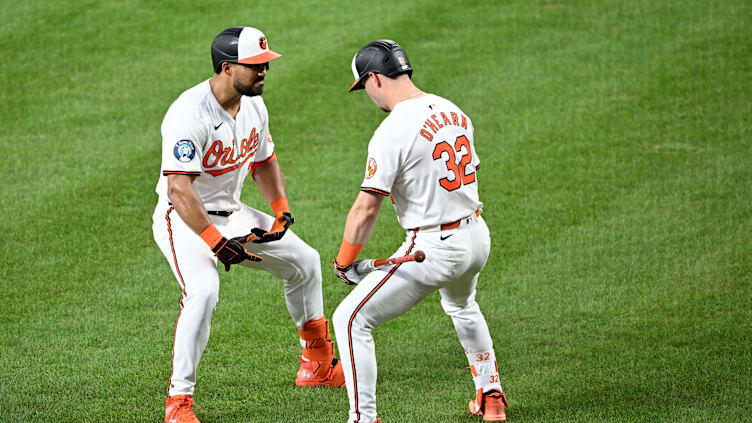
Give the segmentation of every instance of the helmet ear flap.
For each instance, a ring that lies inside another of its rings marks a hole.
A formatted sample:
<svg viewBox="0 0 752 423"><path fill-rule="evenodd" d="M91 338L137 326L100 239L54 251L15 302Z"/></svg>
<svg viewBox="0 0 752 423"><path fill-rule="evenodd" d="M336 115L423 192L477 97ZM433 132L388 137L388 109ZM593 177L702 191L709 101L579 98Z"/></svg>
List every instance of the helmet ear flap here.
<svg viewBox="0 0 752 423"><path fill-rule="evenodd" d="M244 27L240 26L226 28L216 36L211 45L211 54L215 73L220 73L222 68L222 63L227 62L237 63L238 59L238 47L239 37Z"/></svg>

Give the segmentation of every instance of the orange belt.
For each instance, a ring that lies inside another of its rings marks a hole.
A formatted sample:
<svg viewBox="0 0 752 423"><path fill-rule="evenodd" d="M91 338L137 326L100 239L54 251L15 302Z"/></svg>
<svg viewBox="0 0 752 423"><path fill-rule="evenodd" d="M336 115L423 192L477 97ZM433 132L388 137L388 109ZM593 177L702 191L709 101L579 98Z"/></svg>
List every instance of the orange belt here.
<svg viewBox="0 0 752 423"><path fill-rule="evenodd" d="M462 218L453 222L444 224L441 225L440 228L442 231L456 228L460 225L462 220L467 218ZM478 210L475 212L475 216L478 217L482 211Z"/></svg>

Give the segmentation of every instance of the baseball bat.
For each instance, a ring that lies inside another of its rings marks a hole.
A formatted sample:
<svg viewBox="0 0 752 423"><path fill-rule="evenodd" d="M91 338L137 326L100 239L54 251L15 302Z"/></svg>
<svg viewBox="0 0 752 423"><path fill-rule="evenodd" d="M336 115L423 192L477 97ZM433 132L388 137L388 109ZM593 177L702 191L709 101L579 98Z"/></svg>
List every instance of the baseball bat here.
<svg viewBox="0 0 752 423"><path fill-rule="evenodd" d="M356 271L360 274L365 274L371 272L377 268L393 264L396 264L414 261L416 262L420 262L424 261L426 257L424 252L418 249L415 253L399 257L384 259L375 259L358 261L355 263Z"/></svg>
<svg viewBox="0 0 752 423"><path fill-rule="evenodd" d="M413 254L399 257L384 259L378 259L374 260L373 266L376 268L388 265L393 264L403 263L412 261L421 262L425 260L425 254L422 250L418 250Z"/></svg>

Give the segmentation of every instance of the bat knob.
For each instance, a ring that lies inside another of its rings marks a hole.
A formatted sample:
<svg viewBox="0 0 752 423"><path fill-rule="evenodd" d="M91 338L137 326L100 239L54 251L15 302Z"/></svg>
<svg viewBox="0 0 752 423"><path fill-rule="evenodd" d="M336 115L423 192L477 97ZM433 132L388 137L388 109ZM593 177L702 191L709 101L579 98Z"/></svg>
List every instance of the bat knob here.
<svg viewBox="0 0 752 423"><path fill-rule="evenodd" d="M417 250L414 254L416 262L422 262L424 261L426 257L424 252L420 250Z"/></svg>

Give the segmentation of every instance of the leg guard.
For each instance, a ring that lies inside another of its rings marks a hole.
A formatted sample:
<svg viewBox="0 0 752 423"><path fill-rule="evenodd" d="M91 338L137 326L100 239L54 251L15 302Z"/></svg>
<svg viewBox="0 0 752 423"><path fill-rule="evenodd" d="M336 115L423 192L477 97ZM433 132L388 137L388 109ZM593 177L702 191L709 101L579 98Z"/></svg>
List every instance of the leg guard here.
<svg viewBox="0 0 752 423"><path fill-rule="evenodd" d="M484 392L488 392L492 390L497 390L503 392L500 381L496 359L493 349L484 351L470 352L466 351L466 355L468 360L473 378L475 389Z"/></svg>
<svg viewBox="0 0 752 423"><path fill-rule="evenodd" d="M312 362L319 362L314 367L314 375L318 376L326 374L331 366L332 359L334 358L334 343L329 332L329 321L324 317L311 320L305 324L303 329L298 329L300 338L306 343L302 350L302 354L304 358Z"/></svg>
<svg viewBox="0 0 752 423"><path fill-rule="evenodd" d="M304 344L302 351L303 359L296 380L296 386L321 386L340 387L344 386L344 375L341 364L334 356L334 343L329 332L328 322L324 316L320 318L311 320L305 324L303 329L298 330L300 338Z"/></svg>

